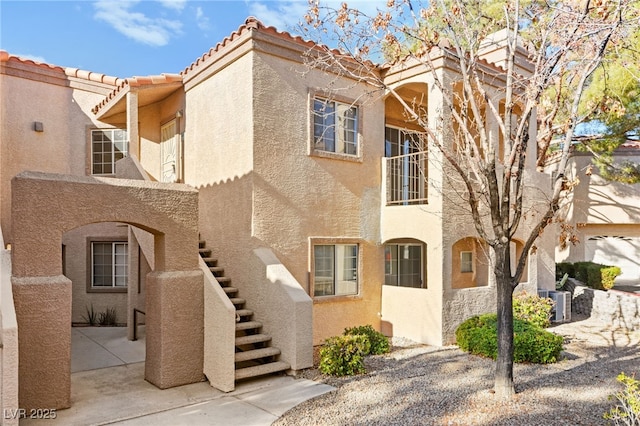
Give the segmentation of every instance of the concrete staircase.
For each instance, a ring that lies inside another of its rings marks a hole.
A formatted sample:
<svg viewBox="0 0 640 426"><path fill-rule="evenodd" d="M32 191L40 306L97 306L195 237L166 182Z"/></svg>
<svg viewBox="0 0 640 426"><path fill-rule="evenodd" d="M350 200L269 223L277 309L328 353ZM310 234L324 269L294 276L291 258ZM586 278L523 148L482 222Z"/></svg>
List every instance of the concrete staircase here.
<svg viewBox="0 0 640 426"><path fill-rule="evenodd" d="M202 239L199 243L199 252L204 261L229 298L236 309L235 367L235 380L237 381L289 370L291 365L278 359L281 352L278 348L270 346L271 340L270 336L262 332L263 323L253 319L254 314L252 310L246 308L246 300L239 297L237 288L231 286L231 279L224 276L224 268L219 266L217 259L213 258L211 250L206 247L206 242Z"/></svg>

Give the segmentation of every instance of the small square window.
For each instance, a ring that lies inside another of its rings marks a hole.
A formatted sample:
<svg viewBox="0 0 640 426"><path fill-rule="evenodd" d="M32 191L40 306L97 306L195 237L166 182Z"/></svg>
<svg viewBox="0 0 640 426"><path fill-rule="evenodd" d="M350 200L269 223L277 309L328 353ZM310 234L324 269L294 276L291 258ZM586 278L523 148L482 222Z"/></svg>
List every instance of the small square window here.
<svg viewBox="0 0 640 426"><path fill-rule="evenodd" d="M313 245L314 278L313 287L313 292L314 296L330 296L353 295L358 294L358 244L337 244L333 245L325 244Z"/></svg>
<svg viewBox="0 0 640 426"><path fill-rule="evenodd" d="M92 265L91 282L91 288L127 288L128 266L127 242L117 242L91 242L91 249L92 253L91 258Z"/></svg>

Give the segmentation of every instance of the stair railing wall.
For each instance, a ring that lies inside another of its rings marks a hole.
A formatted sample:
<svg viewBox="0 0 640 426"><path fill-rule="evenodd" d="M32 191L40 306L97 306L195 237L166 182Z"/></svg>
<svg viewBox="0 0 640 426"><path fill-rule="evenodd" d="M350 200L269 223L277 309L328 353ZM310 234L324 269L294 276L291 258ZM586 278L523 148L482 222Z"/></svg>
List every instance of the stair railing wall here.
<svg viewBox="0 0 640 426"><path fill-rule="evenodd" d="M299 283L269 248L259 248L254 250L255 257L252 263L257 264L255 280L256 285L261 286L261 307L259 316L272 337L273 345L281 350L280 359L289 363L293 371L313 367L312 300Z"/></svg>
<svg viewBox="0 0 640 426"><path fill-rule="evenodd" d="M235 333L236 311L234 306L201 257L199 261L200 267L204 274L204 373L212 386L224 392L234 391L235 381Z"/></svg>

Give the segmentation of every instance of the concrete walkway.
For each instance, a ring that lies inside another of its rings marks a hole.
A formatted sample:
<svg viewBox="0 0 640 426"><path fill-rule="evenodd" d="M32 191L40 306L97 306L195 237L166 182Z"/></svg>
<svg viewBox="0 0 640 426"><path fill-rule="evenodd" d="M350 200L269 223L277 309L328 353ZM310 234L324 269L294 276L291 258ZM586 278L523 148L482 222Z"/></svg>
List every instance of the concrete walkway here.
<svg viewBox="0 0 640 426"><path fill-rule="evenodd" d="M210 386L207 381L164 390L159 389L144 380L144 339L133 342L126 340L126 328L87 327L72 329L72 408L56 411L56 419L46 421L46 425L98 425L107 424L130 425L224 425L232 426L269 425L289 409L309 399L331 391L333 387L307 380L284 376L273 376L239 383L233 392L223 393ZM20 425L43 424L38 420L21 420Z"/></svg>

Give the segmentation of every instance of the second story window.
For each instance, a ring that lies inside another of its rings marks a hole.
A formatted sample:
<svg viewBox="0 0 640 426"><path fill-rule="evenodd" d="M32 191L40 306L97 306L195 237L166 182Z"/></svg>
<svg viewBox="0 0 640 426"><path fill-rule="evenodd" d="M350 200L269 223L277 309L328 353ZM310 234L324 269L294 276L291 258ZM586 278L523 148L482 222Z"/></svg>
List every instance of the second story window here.
<svg viewBox="0 0 640 426"><path fill-rule="evenodd" d="M94 175L111 175L115 173L115 162L127 156L128 154L128 148L127 131L120 129L100 129L91 131L91 173Z"/></svg>
<svg viewBox="0 0 640 426"><path fill-rule="evenodd" d="M313 136L314 150L344 154L352 156L358 156L358 107L334 101L318 98L313 98Z"/></svg>

